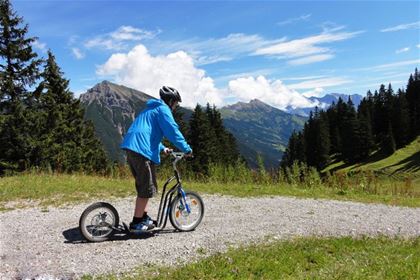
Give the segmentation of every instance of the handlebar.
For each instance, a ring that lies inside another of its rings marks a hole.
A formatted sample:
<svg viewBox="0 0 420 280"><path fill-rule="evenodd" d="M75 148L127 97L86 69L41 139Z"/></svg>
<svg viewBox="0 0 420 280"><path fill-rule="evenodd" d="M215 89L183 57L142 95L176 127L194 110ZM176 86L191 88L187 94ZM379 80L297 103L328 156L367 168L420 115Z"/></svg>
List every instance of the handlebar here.
<svg viewBox="0 0 420 280"><path fill-rule="evenodd" d="M172 164L175 172L175 176L179 182L180 180L180 175L178 170L176 166L177 162L184 158L187 154L182 152L175 152L173 151L169 154L175 158Z"/></svg>
<svg viewBox="0 0 420 280"><path fill-rule="evenodd" d="M188 154L181 152L176 152L172 151L170 154L173 158L174 156L173 167L175 171L177 171L176 164L182 159L188 155Z"/></svg>

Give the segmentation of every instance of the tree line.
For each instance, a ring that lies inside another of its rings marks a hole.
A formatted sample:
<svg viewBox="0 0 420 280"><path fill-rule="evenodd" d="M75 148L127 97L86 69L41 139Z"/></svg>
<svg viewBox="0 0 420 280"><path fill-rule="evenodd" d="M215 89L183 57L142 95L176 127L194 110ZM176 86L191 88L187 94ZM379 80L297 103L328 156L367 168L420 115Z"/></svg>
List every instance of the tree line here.
<svg viewBox="0 0 420 280"><path fill-rule="evenodd" d="M281 162L281 167L290 167L295 162L301 162L321 170L334 160L350 163L360 162L367 159L373 152L377 152L384 156L391 155L395 150L403 147L420 135L420 74L416 68L414 74L410 75L406 89L399 89L395 93L390 83L387 87L383 85L373 93L369 90L359 105L356 109L350 97L346 102L340 98L326 110L317 110L311 112L308 120L305 124L303 130L299 132L294 131L291 136Z"/></svg>
<svg viewBox="0 0 420 280"><path fill-rule="evenodd" d="M34 52L32 47L37 38L28 36L28 25L23 23L23 18L18 16L14 10L9 0L0 0L0 144L0 174L24 170L35 167L47 168L56 171L69 172L73 171L96 172L102 171L110 164L100 142L95 136L93 124L83 119L84 112L80 103L69 89L69 81L63 77L63 73L57 64L53 54L50 50L46 59L40 57Z"/></svg>
<svg viewBox="0 0 420 280"><path fill-rule="evenodd" d="M188 165L193 173L199 176L209 176L209 169L211 165L228 166L233 166L239 161L244 161L240 155L235 137L231 133L227 131L223 124L221 114L217 108L208 104L204 107L197 104L187 124L184 122L181 113L177 111L174 116L182 132L185 136L187 141L192 147L194 156L194 160Z"/></svg>

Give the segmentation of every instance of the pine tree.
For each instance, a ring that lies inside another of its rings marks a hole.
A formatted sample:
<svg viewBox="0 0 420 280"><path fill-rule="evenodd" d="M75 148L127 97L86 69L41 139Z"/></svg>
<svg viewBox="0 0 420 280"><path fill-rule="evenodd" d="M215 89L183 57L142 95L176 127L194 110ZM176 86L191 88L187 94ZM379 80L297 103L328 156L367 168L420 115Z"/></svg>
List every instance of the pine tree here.
<svg viewBox="0 0 420 280"><path fill-rule="evenodd" d="M316 142L312 140L316 138L317 133L315 125L314 113L310 112L309 118L307 122L305 123L303 131L305 146L305 153L306 161L309 166L315 166L317 165L316 146Z"/></svg>
<svg viewBox="0 0 420 280"><path fill-rule="evenodd" d="M200 105L197 105L191 117L190 122L190 130L188 138L192 147L194 153L195 159L192 163L192 169L197 175L208 176L209 166L215 156L216 152L215 145L215 136L214 132L211 128L210 123L206 114Z"/></svg>
<svg viewBox="0 0 420 280"><path fill-rule="evenodd" d="M347 111L344 117L342 124L341 136L342 142L342 157L345 162L354 163L362 157L361 152L360 127L353 104L349 97L347 104Z"/></svg>
<svg viewBox="0 0 420 280"><path fill-rule="evenodd" d="M211 129L214 131L215 139L215 143L217 152L213 161L222 165L232 165L236 163L239 158L239 152L237 148L236 140L232 134L225 129L221 115L214 105L211 107L207 103L206 111L207 117L209 121Z"/></svg>
<svg viewBox="0 0 420 280"><path fill-rule="evenodd" d="M318 155L317 164L316 166L318 170L322 170L328 163L329 162L330 146L330 138L329 129L328 118L327 114L323 111L321 111L317 122L317 127L318 133L316 138Z"/></svg>
<svg viewBox="0 0 420 280"><path fill-rule="evenodd" d="M385 106L385 100L387 99L386 94L387 96L387 90L385 89L385 85L382 84L380 87L379 92L376 90L373 98L374 104L373 127L373 131L375 138L376 143L380 143L383 137L386 135L388 127L389 117L387 114L387 110Z"/></svg>
<svg viewBox="0 0 420 280"><path fill-rule="evenodd" d="M290 167L293 163L294 161L298 160L296 155L297 145L298 140L297 139L298 135L294 130L289 138L288 143L288 144L283 154L281 162L281 167L286 168L286 167Z"/></svg>
<svg viewBox="0 0 420 280"><path fill-rule="evenodd" d="M339 123L340 117L337 112L337 107L338 107L333 101L333 104L328 108L326 113L327 115L329 125L330 143L330 155L333 155L341 152L341 140L339 130Z"/></svg>
<svg viewBox="0 0 420 280"><path fill-rule="evenodd" d="M43 80L38 88L40 105L39 106L40 110L43 114L44 123L41 135L42 153L39 158L42 159L41 165L48 165L54 170L64 171L68 172L75 171L104 171L108 164L106 156L101 144L94 134L93 125L89 122L83 121L84 112L79 100L75 99L72 93L68 90L69 81L65 79L59 67L56 63L54 55L49 51L47 60L44 71L42 74Z"/></svg>
<svg viewBox="0 0 420 280"><path fill-rule="evenodd" d="M401 148L408 144L410 139L410 119L408 105L405 92L399 88L397 97L395 98L392 115L392 125L394 133L395 141L397 149Z"/></svg>
<svg viewBox="0 0 420 280"><path fill-rule="evenodd" d="M371 95L369 91L366 99L365 97L361 102L358 107L358 111L357 116L359 124L360 132L360 159L366 159L374 149L375 145L372 132L371 107L370 109L371 105L369 99Z"/></svg>
<svg viewBox="0 0 420 280"><path fill-rule="evenodd" d="M406 92L407 101L409 106L410 130L410 140L414 139L416 136L420 135L420 74L416 67L414 75L410 75L407 87Z"/></svg>
<svg viewBox="0 0 420 280"><path fill-rule="evenodd" d="M390 124L389 122L388 127L387 133L385 136L381 144L381 148L382 152L386 155L391 155L395 152L396 148L395 140L394 140L392 128L391 122Z"/></svg>
<svg viewBox="0 0 420 280"><path fill-rule="evenodd" d="M6 169L23 170L31 166L31 162L36 156L38 149L38 130L40 119L36 111L32 106L34 95L29 89L34 86L39 76L39 66L43 61L37 58L37 54L32 49L32 45L36 38L32 37L27 37L28 30L28 26L23 24L23 19L13 11L12 6L8 0L0 0L0 103L0 143L0 175Z"/></svg>

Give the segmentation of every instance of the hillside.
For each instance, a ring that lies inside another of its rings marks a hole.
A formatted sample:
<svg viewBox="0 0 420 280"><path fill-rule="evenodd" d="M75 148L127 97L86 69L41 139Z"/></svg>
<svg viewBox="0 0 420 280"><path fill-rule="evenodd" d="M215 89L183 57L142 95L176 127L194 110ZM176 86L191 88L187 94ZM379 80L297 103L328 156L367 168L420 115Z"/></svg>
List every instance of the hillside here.
<svg viewBox="0 0 420 280"><path fill-rule="evenodd" d="M337 170L346 171L369 170L377 172L377 173L398 178L408 175L415 177L417 182L420 178L420 136L415 140L405 147L398 150L390 156L386 157L381 156L378 152L373 154L365 161L361 163L352 165L347 165L342 162L334 163L328 166L324 171L339 171Z"/></svg>
<svg viewBox="0 0 420 280"><path fill-rule="evenodd" d="M300 116L289 114L260 101L256 99L247 103L239 102L233 105L222 107L221 112L225 126L235 137L238 141L240 151L250 165L255 167L257 164L256 158L258 153L262 156L267 167L277 167L289 138L293 130L297 131L301 130L306 119Z"/></svg>

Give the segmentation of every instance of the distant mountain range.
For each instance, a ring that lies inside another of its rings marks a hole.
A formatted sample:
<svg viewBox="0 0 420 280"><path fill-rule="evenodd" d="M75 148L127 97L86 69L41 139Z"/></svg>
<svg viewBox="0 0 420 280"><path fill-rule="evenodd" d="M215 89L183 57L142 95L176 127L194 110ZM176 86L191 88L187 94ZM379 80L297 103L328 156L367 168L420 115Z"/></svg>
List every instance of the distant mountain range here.
<svg viewBox="0 0 420 280"><path fill-rule="evenodd" d="M256 167L258 153L262 156L267 167L274 167L278 165L293 129L297 131L302 128L311 108L302 108L301 112L296 108L287 112L277 109L259 100L255 99L247 103L240 102L220 109L225 127L234 135L237 140L240 151L251 167ZM123 137L137 114L145 108L147 100L153 97L142 92L106 81L102 81L80 96L81 102L85 108L85 118L93 122L98 136L104 145L105 149L112 160L120 162L124 162L124 156L119 146ZM348 99L347 95L332 94L319 99L310 99L326 106L340 97ZM192 113L191 109L181 108L185 121L188 121ZM361 101L352 96L354 104ZM292 114L288 112L295 112L300 114Z"/></svg>
<svg viewBox="0 0 420 280"><path fill-rule="evenodd" d="M254 167L258 164L256 160L259 153L262 156L267 167L273 167L278 165L293 130L298 131L302 129L306 119L305 117L290 114L271 106L256 99L247 103L239 102L233 105L224 107L220 110L223 118L225 127L234 135L237 140L240 151L250 165Z"/></svg>
<svg viewBox="0 0 420 280"><path fill-rule="evenodd" d="M337 103L340 97L343 101L347 102L350 97L355 107L357 108L363 98L363 96L356 94L349 95L337 93L331 93L321 97L311 97L307 98L315 105L310 107L303 107L297 108L287 107L285 111L289 113L309 117L309 113L317 107L320 109L325 109L329 107L333 102Z"/></svg>

